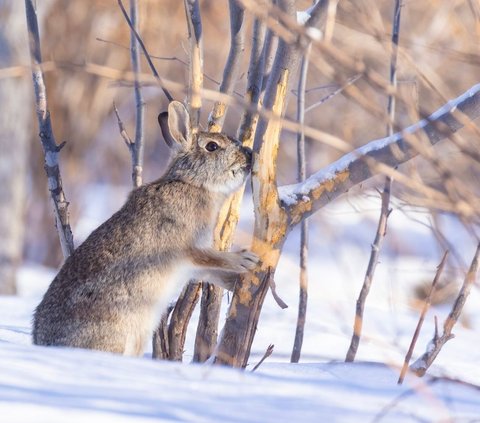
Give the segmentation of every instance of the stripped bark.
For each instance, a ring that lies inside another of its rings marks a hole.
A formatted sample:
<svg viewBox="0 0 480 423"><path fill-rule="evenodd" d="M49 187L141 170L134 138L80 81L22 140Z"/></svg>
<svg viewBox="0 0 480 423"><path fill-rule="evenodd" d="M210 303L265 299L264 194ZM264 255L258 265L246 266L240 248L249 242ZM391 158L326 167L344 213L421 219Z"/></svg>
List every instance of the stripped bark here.
<svg viewBox="0 0 480 423"><path fill-rule="evenodd" d="M297 364L300 358L303 341L308 299L308 268L307 264L308 256L308 222L306 219L301 222L300 245L300 261L299 290L299 300L297 321L294 342L290 361ZM307 52L302 62L298 87L297 110L297 120L303 127L305 118L305 103L306 83L308 71L308 55L310 48ZM297 178L298 182L303 182L306 178L305 136L304 131L299 131L297 138L297 151L298 173Z"/></svg>
<svg viewBox="0 0 480 423"><path fill-rule="evenodd" d="M39 128L39 135L44 153L44 158L45 162L44 167L47 175L49 191L53 202L55 221L64 258L66 258L74 251L73 235L70 227L68 205L63 189L58 156L61 149L65 143L58 145L56 144L52 128L50 116L48 109L47 97L43 74L41 66L42 61L40 43L37 15L33 0L25 0L27 23L32 71L33 82L35 94L36 111Z"/></svg>
<svg viewBox="0 0 480 423"><path fill-rule="evenodd" d="M188 105L193 133L198 132L198 127L202 102L201 91L203 84L203 42L202 25L200 13L199 0L184 0L190 48L189 79Z"/></svg>
<svg viewBox="0 0 480 423"><path fill-rule="evenodd" d="M288 78L288 70L295 67L286 67L269 79L266 100L274 91L277 102L265 102L267 112L260 115L270 117L267 125L262 119L257 132L257 137L270 141L260 147L260 152L252 173L252 180L256 217L253 250L260 256L262 263L253 273L242 277L235 290L214 362L240 367L244 367L247 362L256 325L265 294L276 267L285 239L291 229L307 217L345 192L352 187L381 172L389 173L398 165L411 159L419 154L418 150L410 140L416 132L425 131L432 145L447 137L462 127L469 120L480 116L480 85L474 87L455 100L450 102L429 117L399 133L387 138L369 143L345 156L330 166L314 174L303 183L282 187L277 191L274 177L276 148L278 144L275 140L280 130L283 86ZM321 2L316 5L324 11L329 2ZM277 59L281 55L280 50L285 49L286 43L280 43ZM321 18L323 14L317 13L315 18Z"/></svg>
<svg viewBox="0 0 480 423"><path fill-rule="evenodd" d="M202 362L207 360L212 354L217 342L219 320L223 291L221 287L205 282L202 285L202 296L200 308L200 317L198 323L195 342L194 355L194 361ZM244 50L245 32L244 10L238 4L236 0L229 0L231 41L229 53L224 70L222 82L220 86L220 92L228 95L232 95L238 77L241 61L242 54ZM208 120L208 130L211 132L220 132L222 129L227 110L227 106L224 102L216 101ZM215 248L222 250L226 250L230 248L230 243L224 243L218 234L215 238ZM230 200L229 199L223 209L230 207Z"/></svg>
<svg viewBox="0 0 480 423"><path fill-rule="evenodd" d="M211 356L217 343L218 329L221 302L223 291L220 287L204 283L201 305L201 312L195 342L194 361L205 361ZM232 196L222 207L215 232L215 247L222 251L226 251L231 247L235 231L239 218L239 211L244 189L244 186ZM248 74L248 83L246 97L253 104L258 104L264 63L262 49L265 33L265 28L260 21L255 21L253 31L253 42ZM258 116L249 110L245 110L238 131L238 137L245 146L252 147L254 134ZM239 54L241 50L232 46L231 51L234 50ZM236 25L232 24L232 28L238 27L238 21ZM239 63L238 59L234 59L234 63ZM229 55L228 62L232 61ZM229 88L233 91L233 85Z"/></svg>
<svg viewBox="0 0 480 423"><path fill-rule="evenodd" d="M426 314L430 308L432 297L438 284L441 275L448 255L448 251L446 251L438 267L433 281L431 285L430 290L425 300L413 337L406 355L404 361L397 384L402 384L408 369L408 366L413 353L414 348L424 322Z"/></svg>
<svg viewBox="0 0 480 423"><path fill-rule="evenodd" d="M276 182L276 164L281 126L279 119L259 120L254 148L259 153L252 172L252 185L255 213L254 239L252 249L261 258L261 264L254 272L242 276L236 286L220 342L216 353L215 362L240 367L246 367L261 307L277 265L287 228L287 216L280 204ZM302 54L299 46L286 43L284 40L280 40L274 64L267 84L264 102L265 109L272 111L275 116L280 117L284 114L288 84L291 74L295 72ZM285 14L292 17L296 15L295 1L282 0L278 2L281 9ZM317 24L322 15L316 15L314 20L310 19L307 24ZM326 2L320 2L316 6L324 8Z"/></svg>
<svg viewBox="0 0 480 423"><path fill-rule="evenodd" d="M479 263L480 247L479 243L469 269L467 273L460 291L450 312L444 323L442 335L439 335L437 326L434 336L427 346L425 353L420 357L410 366L410 370L419 376L424 376L426 372L440 352L444 344L454 337L452 331L459 318L472 287L476 280Z"/></svg>

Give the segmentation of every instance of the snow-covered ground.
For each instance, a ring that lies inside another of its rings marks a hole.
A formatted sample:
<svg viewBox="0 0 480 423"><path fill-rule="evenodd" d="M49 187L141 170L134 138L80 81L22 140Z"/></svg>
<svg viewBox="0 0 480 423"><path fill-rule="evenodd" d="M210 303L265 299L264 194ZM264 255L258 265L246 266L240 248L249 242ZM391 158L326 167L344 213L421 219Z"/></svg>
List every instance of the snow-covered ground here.
<svg viewBox="0 0 480 423"><path fill-rule="evenodd" d="M152 361L147 350L144 358L129 358L91 351L36 347L31 345L30 337L32 312L55 272L30 264L24 265L20 274L19 297L0 297L0 422L139 422L143 421L242 422L339 422L390 421L467 422L480 421L480 352L476 347L480 334L480 295L478 287L474 287L458 325L454 330L456 337L447 343L424 379L409 375L402 386L397 386L399 371L420 313L414 302L414 287L431 281L443 251L429 227L428 216L420 211L394 209L389 221L389 230L366 309L362 339L355 364L343 364L351 335L356 297L362 283L378 214L378 201L373 195L340 200L316 214L311 223L309 306L301 364L288 364L296 322L298 287L297 233L291 233L276 276L277 292L290 307L284 310L280 309L269 294L266 299L250 361L256 363L270 343L276 344L274 352L256 372L242 371L214 366L189 364L195 325L191 326L186 348L184 364ZM461 283L464 265L473 257L476 242L472 235L450 216L440 216L438 222L451 246L449 279L453 285ZM108 192L114 199L102 202L113 209L85 208L84 217L75 232L79 240L122 203L122 194ZM434 330L434 315L442 322L452 303L433 306L427 317L415 351L414 358L422 353ZM246 215L241 233L249 234L249 219ZM239 243L247 243L248 235L239 235Z"/></svg>

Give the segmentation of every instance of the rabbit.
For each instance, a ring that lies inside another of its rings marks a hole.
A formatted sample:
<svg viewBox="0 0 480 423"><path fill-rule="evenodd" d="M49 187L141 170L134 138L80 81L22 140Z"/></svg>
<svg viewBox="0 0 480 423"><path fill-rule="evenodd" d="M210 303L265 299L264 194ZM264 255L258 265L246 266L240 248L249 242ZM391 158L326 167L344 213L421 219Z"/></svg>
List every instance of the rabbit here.
<svg viewBox="0 0 480 423"><path fill-rule="evenodd" d="M34 313L33 322L33 344L85 348L136 356L141 355L172 295L192 277L203 278L232 290L238 274L248 272L256 266L259 258L253 253L245 250L238 252L221 252L213 249L213 232L220 208L229 195L242 186L251 169L252 151L235 140L221 133L192 132L188 111L180 101L171 101L167 112L161 113L158 118L164 139L173 152L173 157L163 177L133 190L122 208L95 230L68 258L52 282Z"/></svg>

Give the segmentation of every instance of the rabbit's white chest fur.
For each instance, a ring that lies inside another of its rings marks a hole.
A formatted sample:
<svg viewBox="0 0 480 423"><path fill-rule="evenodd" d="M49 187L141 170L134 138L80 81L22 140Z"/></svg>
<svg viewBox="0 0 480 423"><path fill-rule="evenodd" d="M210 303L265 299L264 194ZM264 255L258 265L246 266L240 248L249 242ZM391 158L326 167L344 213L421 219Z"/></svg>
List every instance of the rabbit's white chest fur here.
<svg viewBox="0 0 480 423"><path fill-rule="evenodd" d="M188 260L181 260L174 263L168 273L158 272L153 272L144 279L144 284L149 287L148 291L150 291L154 302L146 313L146 318L145 327L141 329L148 332L148 337L152 334L159 322L169 303L180 295L180 292L194 272L194 265Z"/></svg>

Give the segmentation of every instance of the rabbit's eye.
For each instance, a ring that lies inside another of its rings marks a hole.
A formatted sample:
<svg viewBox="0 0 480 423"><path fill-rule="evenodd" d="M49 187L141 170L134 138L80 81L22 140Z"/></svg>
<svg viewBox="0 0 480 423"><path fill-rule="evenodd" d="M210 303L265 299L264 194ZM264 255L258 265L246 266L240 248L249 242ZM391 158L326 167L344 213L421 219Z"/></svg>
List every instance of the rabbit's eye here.
<svg viewBox="0 0 480 423"><path fill-rule="evenodd" d="M205 149L210 152L212 152L218 149L219 148L218 144L212 141L206 144Z"/></svg>

